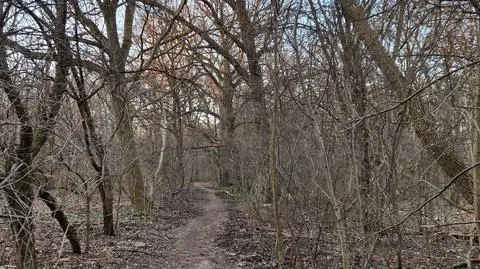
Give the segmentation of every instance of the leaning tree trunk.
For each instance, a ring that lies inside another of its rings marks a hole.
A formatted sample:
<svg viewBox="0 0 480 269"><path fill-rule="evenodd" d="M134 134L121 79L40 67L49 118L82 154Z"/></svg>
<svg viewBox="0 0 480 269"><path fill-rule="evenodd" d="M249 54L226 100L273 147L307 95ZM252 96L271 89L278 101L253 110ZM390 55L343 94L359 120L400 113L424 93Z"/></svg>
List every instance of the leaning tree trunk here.
<svg viewBox="0 0 480 269"><path fill-rule="evenodd" d="M441 139L436 132L436 126L434 116L425 112L420 97L415 97L410 101L408 111L413 123L414 130L424 147L437 162L448 177L453 178L468 167L447 141ZM407 93L409 88L407 81L385 49L381 44L376 33L368 23L366 19L364 10L356 4L354 0L342 0L341 5L345 14L352 22L359 37L364 43L375 61L390 84L397 92L400 97L402 93ZM473 203L472 188L472 178L470 174L464 173L454 182L455 189L469 202Z"/></svg>
<svg viewBox="0 0 480 269"><path fill-rule="evenodd" d="M45 203L48 206L52 213L52 217L54 217L58 222L70 243L72 248L72 252L77 254L81 254L81 248L80 243L77 236L76 230L71 226L69 221L64 212L62 211L60 206L54 196L47 191L41 188L39 192L39 196Z"/></svg>
<svg viewBox="0 0 480 269"><path fill-rule="evenodd" d="M108 167L105 162L105 149L102 141L97 132L97 128L94 121L91 111L88 97L85 90L85 86L83 74L81 68L79 69L72 68L73 75L77 88L77 95L75 99L82 118L82 125L84 136L84 140L87 152L89 156L90 162L98 175L98 188L102 202L103 216L103 234L110 236L114 236L113 207L113 185Z"/></svg>

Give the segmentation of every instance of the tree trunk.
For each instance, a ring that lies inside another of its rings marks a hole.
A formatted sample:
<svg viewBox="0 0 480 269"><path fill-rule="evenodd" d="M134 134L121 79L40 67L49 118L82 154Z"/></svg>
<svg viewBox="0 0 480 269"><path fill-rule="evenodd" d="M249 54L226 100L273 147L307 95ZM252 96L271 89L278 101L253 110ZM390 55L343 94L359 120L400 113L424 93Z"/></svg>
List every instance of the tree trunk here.
<svg viewBox="0 0 480 269"><path fill-rule="evenodd" d="M54 217L58 222L70 243L72 248L72 252L77 254L81 254L81 248L80 243L77 237L77 234L74 228L70 224L66 216L59 206L57 201L54 196L44 189L40 189L39 196L42 200L48 206L52 213L52 217Z"/></svg>
<svg viewBox="0 0 480 269"><path fill-rule="evenodd" d="M279 268L281 268L285 258L285 252L283 239L283 227L281 219L280 202L280 187L278 179L278 165L277 161L278 157L278 119L280 112L280 89L281 85L279 83L279 47L280 37L277 30L278 22L278 1L272 1L272 9L274 16L275 25L273 34L274 38L274 50L273 67L271 76L273 83L274 101L274 105L272 110L270 123L269 146L268 152L269 158L269 175L271 188L273 208L273 214L276 232L275 241L275 252Z"/></svg>
<svg viewBox="0 0 480 269"><path fill-rule="evenodd" d="M359 203L360 211L360 217L363 228L364 235L378 228L380 224L376 221L376 217L373 211L373 198L376 195L371 195L372 190L371 173L370 151L369 147L370 135L366 118L357 123L353 129L354 137L353 149L356 162L359 168L359 172L357 176L358 182ZM366 115L368 98L368 92L362 66L361 49L359 43L351 29L351 22L347 19L347 23L343 31L340 31L343 35L341 39L344 49L344 69L345 77L351 90L351 95L353 106L351 113L353 118L358 118Z"/></svg>
<svg viewBox="0 0 480 269"><path fill-rule="evenodd" d="M17 182L6 188L5 191L10 212L12 219L11 227L15 237L16 259L16 267L22 269L33 269L37 268L36 260L34 228L32 213L32 206L34 198L34 194L30 177L24 177L25 173L21 173L13 179Z"/></svg>
<svg viewBox="0 0 480 269"><path fill-rule="evenodd" d="M77 94L76 102L82 118L82 125L85 145L90 159L90 162L98 175L98 188L102 202L103 216L103 231L105 235L112 236L114 235L113 209L113 187L108 167L105 163L105 149L102 141L98 135L97 130L91 111L88 98L85 89L85 85L81 68L78 74L76 69L72 68L73 76L76 82L78 95Z"/></svg>
<svg viewBox="0 0 480 269"><path fill-rule="evenodd" d="M105 83L111 98L111 105L115 120L115 134L123 151L123 164L124 170L123 177L127 183L129 189L131 202L134 210L141 214L148 214L151 205L149 200L146 195L145 184L134 140L134 132L132 128L132 119L129 113L129 101L127 95L127 84L125 78L125 67L133 40L134 19L135 15L136 5L135 1L126 1L124 4L117 1L107 1L99 5L104 23L104 29L100 30L96 23L90 19L82 10L76 1L72 1L72 6L75 11L75 16L88 30L93 39L99 41L99 45L109 60L105 59L106 66L101 74L106 76ZM110 189L108 176L103 175L103 179L105 195L105 201L109 203L108 193ZM103 208L109 211L109 206ZM122 25L117 25L120 21Z"/></svg>
<svg viewBox="0 0 480 269"><path fill-rule="evenodd" d="M475 99L475 105L476 111L474 111L473 130L473 139L472 143L473 159L473 163L477 163L480 162L480 67L477 66L476 71L476 75L473 79L474 82L472 86ZM473 205L474 209L475 221L480 221L480 167L475 167L472 172L473 178ZM477 48L480 48L480 23L477 22ZM480 222L476 224L476 229L477 235L480 235ZM480 237L479 240L480 243Z"/></svg>
<svg viewBox="0 0 480 269"><path fill-rule="evenodd" d="M277 172L278 174L277 165L277 132L275 124L275 112L270 125L269 150L269 173L271 192L272 194L273 212L275 228L275 252L277 260L280 265L283 263L284 259L283 232L282 221L281 222L279 196L278 183Z"/></svg>
<svg viewBox="0 0 480 269"><path fill-rule="evenodd" d="M442 169L449 177L453 178L467 167L460 157L451 146L444 140L440 139L436 132L435 120L433 115L425 112L422 105L420 97L415 97L410 101L408 111L410 116L417 136L420 140L427 151L435 159ZM378 40L378 35L370 26L365 18L364 10L355 4L354 0L342 0L341 5L345 14L352 22L359 37L364 43L375 61L392 87L397 91L397 95L401 97L402 93L406 93L410 92L407 80L400 71L393 60L387 53L385 49ZM469 203L473 203L472 188L472 179L470 174L466 173L458 177L454 184L455 188Z"/></svg>
<svg viewBox="0 0 480 269"><path fill-rule="evenodd" d="M253 173L255 182L259 187L260 199L267 203L272 203L272 195L270 185L264 174L268 167L269 117L265 99L266 89L264 85L263 73L260 63L261 54L259 53L256 38L259 34L254 30L256 29L247 8L248 8L247 1L243 0L227 0L226 3L234 10L240 31L239 36L242 44L248 71L247 74L241 74L250 91L248 99L251 106L249 115L252 119L253 124L252 139L257 152L255 160L255 164Z"/></svg>
<svg viewBox="0 0 480 269"><path fill-rule="evenodd" d="M104 235L113 236L115 235L114 230L113 207L113 186L109 173L104 173L106 174L100 175L100 181L98 184L98 188L102 202L103 226L103 231Z"/></svg>
<svg viewBox="0 0 480 269"><path fill-rule="evenodd" d="M157 167L153 175L153 179L151 181L151 186L149 189L149 198L151 202L152 200L151 204L153 207L154 194L156 191L157 186L162 182L163 177L161 174L163 168L164 162L165 151L167 143L167 116L166 111L164 108L163 104L161 104L161 110L162 116L161 125L163 128L161 135L161 147L157 165Z"/></svg>
<svg viewBox="0 0 480 269"><path fill-rule="evenodd" d="M3 25L0 25L0 79L1 85L11 104L20 123L19 138L20 142L11 158L7 162L6 168L13 173L11 183L4 188L12 219L11 227L16 239L16 264L19 269L33 269L37 267L36 261L34 229L32 213L32 206L35 195L33 190L32 165L34 159L44 145L55 125L55 118L62 105L62 99L66 91L68 71L71 61L71 53L65 31L67 14L66 3L62 0L57 0L55 5L54 31L50 33L55 47L55 78L52 86L40 108L39 119L34 125L38 127L34 130L26 105L22 103L22 96L12 81L9 70L6 47L4 42ZM10 168L18 168L15 172ZM4 12L1 6L0 12ZM0 14L2 17L7 14Z"/></svg>
<svg viewBox="0 0 480 269"><path fill-rule="evenodd" d="M230 64L225 58L222 63L222 73L223 77L222 94L220 106L220 129L223 145L220 150L220 169L221 173L220 178L220 186L225 187L233 185L234 183L235 172L232 155L233 151L234 127L235 116L233 110L233 103L234 87L230 73Z"/></svg>
<svg viewBox="0 0 480 269"><path fill-rule="evenodd" d="M174 89L172 93L173 103L173 111L174 119L173 123L174 135L176 139L175 149L175 153L174 157L176 164L175 175L176 173L176 180L180 180L181 184L180 185L180 189L184 187L185 180L183 148L183 120L181 99L179 90L177 85L171 79L170 84L171 89Z"/></svg>
<svg viewBox="0 0 480 269"><path fill-rule="evenodd" d="M33 158L30 154L32 149L33 137L33 130L30 124L29 116L26 107L22 104L19 91L15 86L10 76L5 45L0 38L0 81L7 96L14 109L19 120L22 124L19 131L20 143L13 156L7 159L6 170L13 173L11 181L4 189L12 219L11 227L16 239L15 243L16 251L16 264L18 268L27 269L36 268L36 257L35 252L32 210L32 204L34 199L33 184L32 178L27 174ZM0 35L2 29L0 27Z"/></svg>
<svg viewBox="0 0 480 269"><path fill-rule="evenodd" d="M247 10L247 5L245 0L240 0L232 1L230 0L225 2L227 2L235 12L240 29L240 38L245 48L243 48L247 62L249 76L244 78L250 90L250 98L253 108L253 120L257 127L258 137L263 146L266 154L268 142L268 121L265 98L265 89L263 85L263 75L260 63L260 56L255 38L256 37L255 28L251 20Z"/></svg>
<svg viewBox="0 0 480 269"><path fill-rule="evenodd" d="M35 252L33 226L31 212L31 208L34 197L31 178L26 176L27 172L27 165L31 165L30 149L31 151L33 137L32 136L33 130L29 124L30 120L26 107L22 104L19 91L15 87L11 78L8 64L6 46L4 42L3 27L0 27L0 79L1 85L10 102L15 110L16 115L22 124L20 128L20 144L14 157L7 159L6 171L10 171L17 174L12 175L12 181L6 185L4 189L7 201L12 218L11 227L15 236L16 258L16 264L18 268L36 268L36 257ZM18 166L16 165L22 165L15 171L11 171ZM3 5L1 5L0 12L3 12ZM13 158L21 160L18 162L14 161ZM0 14L0 18L8 14Z"/></svg>
<svg viewBox="0 0 480 269"><path fill-rule="evenodd" d="M129 103L126 91L126 83L122 72L115 74L110 74L107 84L109 88L112 102L112 107L115 119L115 133L122 148L123 162L125 170L123 176L129 187L130 193L130 197L134 210L141 214L147 214L149 209L149 201L146 194L144 180L135 144L134 134L132 126L132 120L129 111Z"/></svg>

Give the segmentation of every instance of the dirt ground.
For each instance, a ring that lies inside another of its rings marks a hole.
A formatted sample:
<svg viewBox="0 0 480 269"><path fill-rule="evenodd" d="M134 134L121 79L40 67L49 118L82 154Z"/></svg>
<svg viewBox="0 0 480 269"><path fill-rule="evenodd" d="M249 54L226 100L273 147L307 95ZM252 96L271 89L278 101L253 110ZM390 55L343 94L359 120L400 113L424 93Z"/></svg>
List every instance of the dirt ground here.
<svg viewBox="0 0 480 269"><path fill-rule="evenodd" d="M222 229L227 219L227 210L224 202L216 196L213 190L206 183L198 182L194 184L195 191L204 193L204 199L201 206L202 214L193 219L186 226L180 227L173 231L173 234L176 234L177 240L174 245L174 253L169 257L173 258L170 263L175 265L175 268L190 268L195 269L226 268L227 264L224 261L224 251L215 245L214 241L219 233Z"/></svg>
<svg viewBox="0 0 480 269"><path fill-rule="evenodd" d="M171 198L165 199L153 207L152 214L147 218L132 215L128 209L128 203L121 207L115 237L102 236L101 229L100 208L93 208L97 215L93 217L94 224L91 230L90 247L88 253L77 255L71 253L69 243L62 235L61 231L42 204L36 205L36 212L43 212L36 215L36 242L37 254L40 268L123 268L208 269L239 268L236 260L228 259L229 253L217 244L218 237L224 234L224 227L227 221L230 204L218 197L208 183L197 182L187 191L183 191ZM13 268L14 258L13 238L9 236L8 226L5 222L0 228L0 268ZM73 224L77 226L77 230L84 251L86 230L84 222L77 222L76 219L84 219L83 214L69 216ZM64 212L83 212L83 207L77 204L71 207L64 208Z"/></svg>
<svg viewBox="0 0 480 269"><path fill-rule="evenodd" d="M81 255L72 255L68 242L62 236L61 231L48 213L37 215L36 227L38 260L40 268L101 268L222 269L242 269L280 268L273 257L274 239L272 227L267 223L261 223L251 216L246 208L235 202L222 192L214 190L208 183L195 182L189 191L184 191L173 197L159 201L148 218L132 215L127 203L121 208L115 237L102 236L101 229L100 208L94 208L93 225L91 232L89 252ZM450 268L455 264L466 260L467 255L475 257L476 250L470 249L467 241L436 234L404 234L402 248L403 268ZM285 246L286 250L286 260L281 268L340 268L340 258L337 239L334 233L326 231L317 238L290 237L286 228ZM368 268L397 268L395 247L396 241L388 237L379 237L371 254ZM15 268L6 266L14 264L12 238L8 236L8 225L0 225L0 268ZM77 202L78 208L65 208L65 212L77 212L77 215L69 214L70 219L77 227L84 251L86 232L81 207ZM353 249L351 259L353 263L352 268L360 268L357 249ZM48 212L39 205L38 212Z"/></svg>

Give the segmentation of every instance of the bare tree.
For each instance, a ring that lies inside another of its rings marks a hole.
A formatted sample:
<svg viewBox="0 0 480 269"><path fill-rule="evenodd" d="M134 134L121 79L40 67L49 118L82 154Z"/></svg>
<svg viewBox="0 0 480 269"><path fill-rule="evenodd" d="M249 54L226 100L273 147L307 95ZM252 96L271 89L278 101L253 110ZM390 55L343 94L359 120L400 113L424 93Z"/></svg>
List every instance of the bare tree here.
<svg viewBox="0 0 480 269"><path fill-rule="evenodd" d="M110 94L112 109L116 122L115 133L120 143L124 150L124 154L125 179L129 187L132 204L136 211L143 214L148 212L151 203L146 195L146 188L142 171L138 158L135 143L135 134L132 126L131 105L129 99L129 86L126 79L126 66L133 40L133 27L136 5L134 1L127 1L123 15L121 18L123 25L119 27L119 9L122 4L117 1L107 1L99 3L98 7L106 28L105 34L91 18L91 14L87 14L81 7L78 2L74 1L72 5L76 17L91 36L92 40L88 42L101 50L101 51L107 58L103 59L104 67L97 65L95 71L105 76L105 85Z"/></svg>
<svg viewBox="0 0 480 269"><path fill-rule="evenodd" d="M453 177L466 168L466 166L461 157L438 137L435 130L435 120L432 115L424 115L424 110L422 106L421 97L417 96L422 91L415 91L408 97L409 105L409 114L412 119L415 132L426 148L448 176ZM411 92L409 84L405 77L398 69L393 61L379 41L373 30L364 19L365 17L363 9L353 1L346 0L341 2L342 7L347 17L351 19L360 39L364 42L367 48L389 82L398 93ZM468 174L463 174L455 183L457 190L462 194L464 198L471 202L472 196L471 176Z"/></svg>
<svg viewBox="0 0 480 269"><path fill-rule="evenodd" d="M249 89L248 102L251 106L251 119L248 123L253 123L255 131L255 136L250 143L260 143L258 147L263 155L258 157L258 166L254 176L256 177L264 172L267 149L268 119L268 112L266 108L265 94L267 93L264 83L264 75L260 64L261 58L268 49L270 37L271 20L265 19L264 14L269 10L261 5L248 6L245 1L234 1L220 2L200 1L204 13L218 29L218 34L222 37L219 39L201 24L200 20L194 21L185 16L178 16L178 22L186 26L198 35L208 47L223 57L229 64L235 73L240 76ZM172 8L155 1L143 0L142 2L173 15L175 12ZM267 200L271 200L271 195L267 195L269 190L267 182L257 177L257 183L261 185ZM265 41L261 45L257 40L262 37ZM224 46L226 42L235 46ZM234 26L238 26L238 31ZM241 54L237 57L237 52ZM233 14L229 13L229 9Z"/></svg>
<svg viewBox="0 0 480 269"><path fill-rule="evenodd" d="M85 146L91 163L98 175L98 188L102 202L103 214L103 231L105 235L114 236L113 209L113 189L112 176L106 163L106 156L104 143L98 133L98 130L91 112L89 99L92 97L86 94L86 85L82 68L72 67L72 73L76 87L76 91L72 95L75 100L81 116L82 118L82 124ZM77 57L80 58L80 56L77 49Z"/></svg>
<svg viewBox="0 0 480 269"><path fill-rule="evenodd" d="M33 161L45 144L55 124L55 119L62 104L62 100L66 91L68 71L71 61L71 52L66 34L67 2L59 0L55 2L55 13L49 13L53 24L50 29L51 39L54 45L52 51L55 62L55 75L52 86L39 110L38 117L34 123L33 112L26 107L25 101L18 87L11 78L6 47L9 33L6 25L9 11L14 8L11 3L1 7L2 14L1 18L0 51L0 79L3 89L14 109L20 127L16 134L20 143L16 147L10 149L12 156L7 162L6 170L14 174L3 179L9 180L8 185L4 189L12 215L12 229L16 237L16 262L18 268L36 268L35 239L33 231L32 206L35 195L34 172ZM33 16L34 22L37 17Z"/></svg>

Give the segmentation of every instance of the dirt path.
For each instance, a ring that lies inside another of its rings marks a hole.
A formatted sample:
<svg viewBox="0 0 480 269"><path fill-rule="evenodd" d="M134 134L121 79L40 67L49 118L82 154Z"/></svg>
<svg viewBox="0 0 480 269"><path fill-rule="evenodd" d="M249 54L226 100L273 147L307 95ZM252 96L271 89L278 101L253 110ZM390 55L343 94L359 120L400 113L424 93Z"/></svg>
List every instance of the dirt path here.
<svg viewBox="0 0 480 269"><path fill-rule="evenodd" d="M56 224L52 219L48 210L38 216L43 220L38 222L36 229L42 236L37 237L37 249L41 250L38 255L41 268L86 268L93 269L97 268L112 269L117 268L134 269L223 269L256 268L247 266L242 260L246 257L241 249L234 249L239 241L235 237L239 231L239 226L229 224L232 220L231 212L235 209L235 205L227 199L217 196L209 183L193 183L192 192L183 191L173 198L169 197L164 200L158 199L158 204L154 207L150 216L142 217L132 215L129 200L120 206L120 214L116 237L109 237L101 234L102 226L100 221L94 222L94 226L91 231L90 251L81 255L72 254L68 245L63 241L63 237ZM14 253L12 244L13 240L0 241L0 267L14 263ZM81 212L85 210L81 204L71 202L68 212ZM81 225L77 231L80 238L86 238L86 232L85 225ZM8 226L0 226L0 239L8 234ZM101 216L101 207L99 206L93 209L93 216ZM235 224L244 217L234 215Z"/></svg>
<svg viewBox="0 0 480 269"><path fill-rule="evenodd" d="M200 182L194 182L193 191L202 190L205 194L204 204L200 207L203 212L200 216L195 218L186 226L178 228L178 239L175 245L175 257L178 268L201 269L211 269L224 268L224 262L222 250L216 246L214 240L217 238L218 234L222 232L223 226L227 220L227 211L226 206L223 200L216 196L208 183Z"/></svg>

